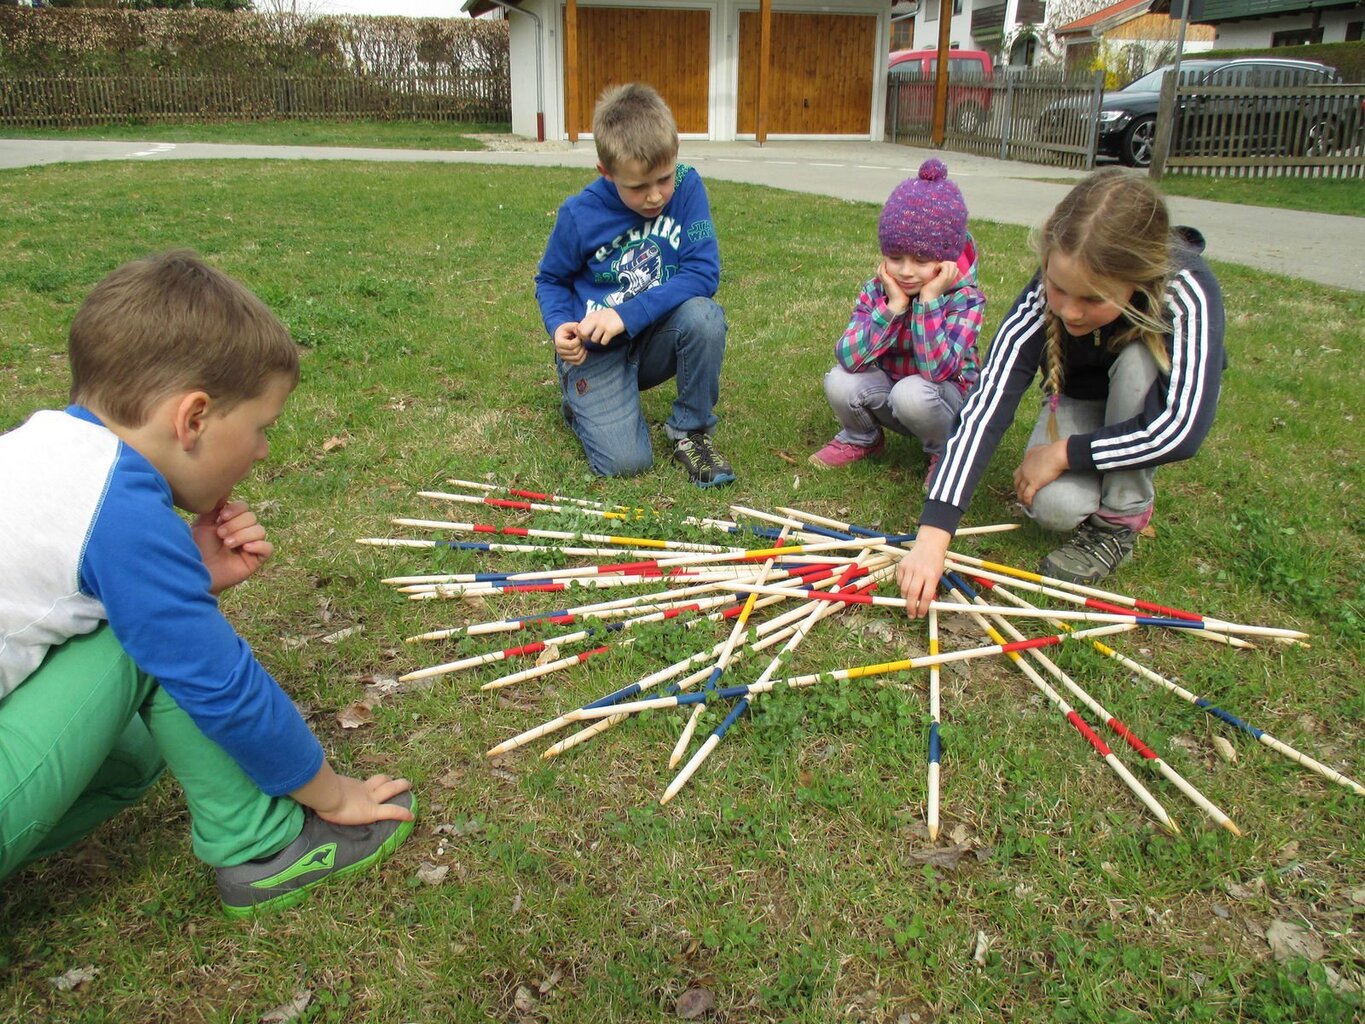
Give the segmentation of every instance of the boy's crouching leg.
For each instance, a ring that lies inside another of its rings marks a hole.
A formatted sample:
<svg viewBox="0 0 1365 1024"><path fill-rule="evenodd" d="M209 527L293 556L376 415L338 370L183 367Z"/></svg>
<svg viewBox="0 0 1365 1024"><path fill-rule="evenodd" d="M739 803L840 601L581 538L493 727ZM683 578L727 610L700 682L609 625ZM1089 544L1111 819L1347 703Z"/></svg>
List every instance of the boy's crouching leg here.
<svg viewBox="0 0 1365 1024"><path fill-rule="evenodd" d="M362 826L334 825L307 811L302 830L294 840L274 855L234 866L217 868L217 887L227 915L237 917L284 908L300 902L310 890L327 881L360 872L379 863L395 851L413 831L414 821L381 821ZM417 813L415 796L409 790L388 801Z"/></svg>
<svg viewBox="0 0 1365 1024"><path fill-rule="evenodd" d="M566 421L580 440L591 469L601 476L627 476L647 471L652 464L653 457L648 428L641 407L637 364L629 356L628 346L620 345L592 355L581 365L572 368L560 362L559 369L563 396L562 409Z"/></svg>

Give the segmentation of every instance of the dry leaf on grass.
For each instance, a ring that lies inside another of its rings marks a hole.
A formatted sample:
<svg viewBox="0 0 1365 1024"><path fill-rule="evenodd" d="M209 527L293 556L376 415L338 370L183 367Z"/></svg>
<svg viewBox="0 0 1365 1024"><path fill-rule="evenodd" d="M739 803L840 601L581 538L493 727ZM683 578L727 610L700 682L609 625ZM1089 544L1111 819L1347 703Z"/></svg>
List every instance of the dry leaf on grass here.
<svg viewBox="0 0 1365 1024"><path fill-rule="evenodd" d="M563 973L560 969L556 968L548 977L542 980L538 987L538 990L541 997L548 995L559 983L563 977Z"/></svg>
<svg viewBox="0 0 1365 1024"><path fill-rule="evenodd" d="M348 637L364 633L364 625L357 625L342 629L320 637L320 642L327 644L335 644Z"/></svg>
<svg viewBox="0 0 1365 1024"><path fill-rule="evenodd" d="M675 1015L684 1020L693 1020L698 1019L714 1011L716 1007L716 1003L714 995L710 989L700 986L693 986L684 992L675 1005Z"/></svg>
<svg viewBox="0 0 1365 1024"><path fill-rule="evenodd" d="M371 708L365 702L355 702L340 711L336 714L336 720L339 726L344 729L354 729L373 724L374 719Z"/></svg>
<svg viewBox="0 0 1365 1024"><path fill-rule="evenodd" d="M87 965L71 969L59 976L47 979L58 991L71 991L83 984L93 980L100 970L92 965Z"/></svg>
<svg viewBox="0 0 1365 1024"><path fill-rule="evenodd" d="M438 865L423 861L419 866L416 873L419 880L425 884L434 886L442 883L450 869L448 865Z"/></svg>
<svg viewBox="0 0 1365 1024"><path fill-rule="evenodd" d="M1324 953L1324 947L1316 935L1304 927L1277 918L1266 928L1265 937L1275 959L1282 963L1294 958L1302 958L1312 961L1320 960Z"/></svg>
<svg viewBox="0 0 1365 1024"><path fill-rule="evenodd" d="M522 985L516 989L513 1006L518 1013L529 1014L535 1010L537 1003L536 999L529 987Z"/></svg>
<svg viewBox="0 0 1365 1024"><path fill-rule="evenodd" d="M990 940L984 931L978 930L976 936L975 947L972 956L973 961L981 966L985 966L987 961L987 955L990 945Z"/></svg>
<svg viewBox="0 0 1365 1024"><path fill-rule="evenodd" d="M550 644L545 647L537 657L535 663L537 667L542 666L559 659L559 649L556 645Z"/></svg>
<svg viewBox="0 0 1365 1024"><path fill-rule="evenodd" d="M305 989L297 989L293 995L290 1001L265 1012L260 1019L261 1024L280 1024L297 1019L309 1005L312 999L312 991Z"/></svg>
<svg viewBox="0 0 1365 1024"><path fill-rule="evenodd" d="M324 441L322 445L322 449L324 453L346 446L348 442L347 438L340 436L331 436Z"/></svg>
<svg viewBox="0 0 1365 1024"><path fill-rule="evenodd" d="M1222 760L1229 764L1237 764L1237 753L1231 742L1221 736L1212 736L1212 743L1216 752Z"/></svg>

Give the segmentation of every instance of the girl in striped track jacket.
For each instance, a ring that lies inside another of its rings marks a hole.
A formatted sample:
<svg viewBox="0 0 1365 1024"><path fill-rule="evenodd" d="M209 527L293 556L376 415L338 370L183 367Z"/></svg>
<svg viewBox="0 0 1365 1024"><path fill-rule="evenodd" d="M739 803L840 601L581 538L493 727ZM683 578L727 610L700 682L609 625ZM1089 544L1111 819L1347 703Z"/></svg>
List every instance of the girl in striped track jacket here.
<svg viewBox="0 0 1365 1024"><path fill-rule="evenodd" d="M1143 179L1112 168L1095 173L1074 188L1051 215L1035 240L1041 268L1006 314L929 485L917 541L897 572L910 615L924 614L936 590L949 542L989 461L1036 374L1042 372L1043 408L1013 482L1021 505L1043 528L1075 532L1069 542L1043 559L1042 574L1081 583L1101 580L1131 555L1138 531L1152 518L1155 468L1194 456L1213 423L1225 361L1221 290L1202 257L1203 237L1190 228L1170 228L1164 199Z"/></svg>

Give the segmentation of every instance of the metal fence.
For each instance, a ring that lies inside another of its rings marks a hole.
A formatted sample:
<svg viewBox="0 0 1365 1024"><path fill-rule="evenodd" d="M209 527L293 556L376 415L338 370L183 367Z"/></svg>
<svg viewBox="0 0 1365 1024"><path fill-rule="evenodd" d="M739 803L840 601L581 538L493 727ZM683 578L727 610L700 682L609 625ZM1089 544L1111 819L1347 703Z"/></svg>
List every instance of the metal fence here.
<svg viewBox="0 0 1365 1024"><path fill-rule="evenodd" d="M958 75L949 80L944 148L1006 159L1016 159L1087 169L1093 168L1097 117L1103 89L1103 73L1078 75L1047 68L1005 68L990 77ZM889 141L920 146L932 146L934 79L931 74L918 73L889 75L885 134Z"/></svg>
<svg viewBox="0 0 1365 1024"><path fill-rule="evenodd" d="M0 125L35 127L64 127L125 121L238 120L298 118L510 122L510 87L507 77L472 71L449 74L394 76L329 75L175 75L44 77L0 77Z"/></svg>
<svg viewBox="0 0 1365 1024"><path fill-rule="evenodd" d="M1359 178L1365 176L1365 84L1304 85L1292 84L1213 86L1192 80L1182 73L1180 82L1167 75L1158 114L1158 135L1151 172L1153 178L1172 173L1235 177L1280 177Z"/></svg>

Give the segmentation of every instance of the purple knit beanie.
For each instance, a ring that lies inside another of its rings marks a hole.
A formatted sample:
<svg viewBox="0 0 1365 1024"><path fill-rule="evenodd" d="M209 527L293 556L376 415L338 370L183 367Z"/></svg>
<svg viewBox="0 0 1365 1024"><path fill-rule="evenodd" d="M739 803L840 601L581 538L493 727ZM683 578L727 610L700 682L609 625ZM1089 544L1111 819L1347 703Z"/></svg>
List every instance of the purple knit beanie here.
<svg viewBox="0 0 1365 1024"><path fill-rule="evenodd" d="M880 216L878 227L879 243L883 254L917 257L924 260L943 261L957 259L965 248L967 211L960 189L947 177L947 167L940 160L932 158L922 164L916 177L906 179L893 190Z"/></svg>

